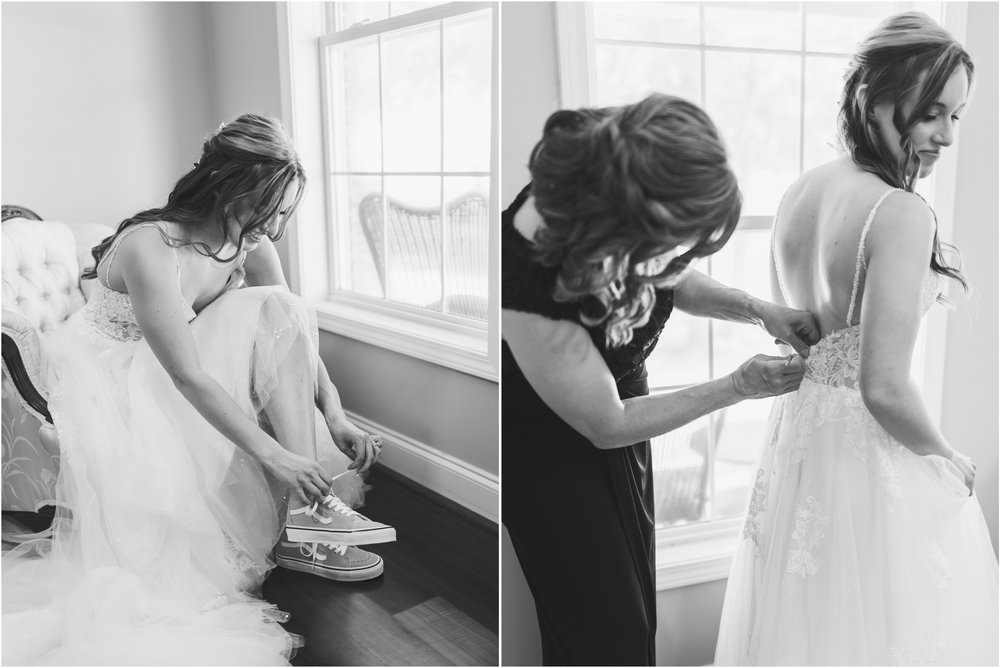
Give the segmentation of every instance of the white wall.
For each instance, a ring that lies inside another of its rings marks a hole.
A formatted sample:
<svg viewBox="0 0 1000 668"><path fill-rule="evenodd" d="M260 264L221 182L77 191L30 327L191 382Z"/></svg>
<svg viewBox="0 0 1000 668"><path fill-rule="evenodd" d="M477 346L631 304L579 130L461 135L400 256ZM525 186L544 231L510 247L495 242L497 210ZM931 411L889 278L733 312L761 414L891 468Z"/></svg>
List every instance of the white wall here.
<svg viewBox="0 0 1000 668"><path fill-rule="evenodd" d="M942 429L954 446L965 450L979 462L977 486L996 546L997 526L997 384L998 380L997 283L998 216L997 207L997 79L997 3L969 3L967 47L977 62L978 81L974 101L962 124L959 152L957 207L954 218L955 242L962 248L967 274L976 287L978 306L966 305L950 315L948 324ZM554 3L508 3L503 6L503 189L505 205L527 181L526 160L548 114L559 106ZM703 665L712 663L726 581L718 581L658 592L657 664L664 665ZM505 532L502 539L503 607L502 657L505 665L531 665L541 663L541 652L533 603Z"/></svg>
<svg viewBox="0 0 1000 668"><path fill-rule="evenodd" d="M973 298L950 314L948 322L942 416L942 430L954 447L969 454L978 463L976 485L979 498L989 525L995 552L998 544L998 439L997 408L1000 404L998 385L998 221L998 141L998 2L971 2L968 9L966 47L976 64L976 82L970 107L963 117L959 144L956 204L954 216L954 242L963 254L963 269L974 288Z"/></svg>
<svg viewBox="0 0 1000 668"><path fill-rule="evenodd" d="M177 178L198 158L203 135L212 125L205 8L197 3L61 3L3 2L2 11L2 202L23 205L49 219L86 221L114 225L137 211L162 204Z"/></svg>
<svg viewBox="0 0 1000 668"><path fill-rule="evenodd" d="M549 114L559 109L559 77L557 64L555 14L554 4L550 2L529 2L525 3L504 3L501 8L502 46L502 94L501 205L504 209L530 180L527 164L530 151L541 137L544 123Z"/></svg>
<svg viewBox="0 0 1000 668"><path fill-rule="evenodd" d="M281 116L281 106L278 52L278 38L274 3L266 2L206 2L211 34L210 49L213 66L214 105L221 121L249 111Z"/></svg>

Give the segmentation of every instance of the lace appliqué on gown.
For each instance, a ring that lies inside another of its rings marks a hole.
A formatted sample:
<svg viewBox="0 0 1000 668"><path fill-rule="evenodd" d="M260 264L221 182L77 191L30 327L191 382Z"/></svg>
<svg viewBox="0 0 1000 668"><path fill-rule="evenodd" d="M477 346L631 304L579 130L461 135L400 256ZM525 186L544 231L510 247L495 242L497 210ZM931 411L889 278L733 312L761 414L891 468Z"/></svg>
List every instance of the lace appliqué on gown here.
<svg viewBox="0 0 1000 668"><path fill-rule="evenodd" d="M766 472L762 469L758 469L752 491L743 530L743 538L753 542L755 556L759 556L761 552L762 534L761 536L760 516L766 509L768 490Z"/></svg>
<svg viewBox="0 0 1000 668"><path fill-rule="evenodd" d="M853 326L832 333L814 346L806 363L804 382L798 394L792 423L793 437L784 441L779 454L791 465L800 463L814 443L814 434L818 428L828 424L839 424L843 435L840 445L858 459L874 467L888 492L895 497L900 496L899 473L896 460L903 446L890 437L867 409L858 390L860 371L860 326Z"/></svg>
<svg viewBox="0 0 1000 668"><path fill-rule="evenodd" d="M233 568L243 573L253 572L255 573L261 570L260 565L244 550L240 549L228 535L224 537L225 547L225 557L228 564Z"/></svg>
<svg viewBox="0 0 1000 668"><path fill-rule="evenodd" d="M806 504L797 506L796 511L795 529L792 535L792 539L795 543L795 547L790 550L787 571L803 577L816 574L822 566L821 560L814 556L812 550L817 547L825 535L823 528L829 523L829 519L822 511L820 504L813 496L806 498Z"/></svg>

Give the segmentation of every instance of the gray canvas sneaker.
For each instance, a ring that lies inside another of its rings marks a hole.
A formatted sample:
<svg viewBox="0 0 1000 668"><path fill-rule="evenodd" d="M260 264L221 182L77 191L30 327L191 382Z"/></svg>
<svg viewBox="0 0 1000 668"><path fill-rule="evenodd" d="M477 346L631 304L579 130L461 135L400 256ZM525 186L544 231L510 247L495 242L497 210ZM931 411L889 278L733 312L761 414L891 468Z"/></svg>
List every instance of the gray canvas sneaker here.
<svg viewBox="0 0 1000 668"><path fill-rule="evenodd" d="M301 572L314 574L327 579L338 581L360 581L372 579L381 576L385 567L380 556L352 546L316 543L295 543L282 540L275 549L275 560L280 567Z"/></svg>
<svg viewBox="0 0 1000 668"><path fill-rule="evenodd" d="M373 521L350 508L333 494L328 494L321 503L315 502L311 505L289 510L286 531L289 541L307 543L319 543L343 545L363 545L396 541L395 529L388 525Z"/></svg>

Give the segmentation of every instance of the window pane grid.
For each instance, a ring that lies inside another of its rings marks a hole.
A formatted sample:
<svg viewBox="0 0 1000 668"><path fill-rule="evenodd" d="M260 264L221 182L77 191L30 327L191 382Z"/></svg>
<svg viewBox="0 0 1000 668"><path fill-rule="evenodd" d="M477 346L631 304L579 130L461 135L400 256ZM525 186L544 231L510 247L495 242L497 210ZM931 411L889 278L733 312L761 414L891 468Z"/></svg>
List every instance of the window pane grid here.
<svg viewBox="0 0 1000 668"><path fill-rule="evenodd" d="M841 59L847 58L851 54L831 51L782 48L746 47L702 44L691 44L676 42L650 41L639 40L595 38L594 45L601 46L636 47L670 49L684 51L699 51L729 53L752 53L790 55L803 55L813 57Z"/></svg>
<svg viewBox="0 0 1000 668"><path fill-rule="evenodd" d="M470 66L478 92L472 93L488 120L492 110L492 10L471 2L465 11L453 4L406 26L392 18L392 30L349 38L321 37L328 74L323 75L331 110L327 117L327 172L331 187L332 259L331 290L401 306L422 308L450 319L487 320L490 171L447 166L446 145L448 138L464 129L461 106L446 128L445 97L469 82ZM352 49L368 40L374 45L378 89L368 97L370 111L350 107L351 100L365 100L344 87L346 62ZM479 119L477 145L463 138L451 156L465 162L477 151L486 154L474 158L477 164L490 165L490 122ZM378 142L378 166L356 144L351 152L350 123L365 123L365 118L377 118L378 127L368 145ZM346 190L342 183L360 183L366 178L379 180L375 189L366 194ZM449 59L462 62L458 79L450 80ZM454 193L454 184L471 185L467 192ZM458 89L458 104L464 103L469 94ZM357 255L370 255L371 260L358 262ZM347 220L357 220L347 235ZM433 80L429 96L425 85ZM420 3L423 9L437 3ZM390 15L402 13L389 8ZM475 256L469 261L462 254Z"/></svg>

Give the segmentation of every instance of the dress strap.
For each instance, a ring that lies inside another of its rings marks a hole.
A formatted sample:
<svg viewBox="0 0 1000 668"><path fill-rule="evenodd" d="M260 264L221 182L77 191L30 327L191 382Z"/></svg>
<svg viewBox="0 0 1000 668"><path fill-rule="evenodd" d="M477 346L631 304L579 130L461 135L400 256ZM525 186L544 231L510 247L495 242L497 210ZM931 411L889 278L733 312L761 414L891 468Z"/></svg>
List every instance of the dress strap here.
<svg viewBox="0 0 1000 668"><path fill-rule="evenodd" d="M891 194L899 190L898 188L892 188L881 195L876 201L869 213L861 232L856 259L856 263L852 289L848 312L846 318L847 326L852 326L853 316L862 269L864 265L864 248L867 235L876 215L878 209L885 199Z"/></svg>
<svg viewBox="0 0 1000 668"><path fill-rule="evenodd" d="M105 268L104 277L107 287L111 289L110 280L110 269L122 240L137 229L144 227L155 227L165 239L167 235L162 227L152 222L142 222L128 227L121 231L109 247L101 261ZM170 246L173 250L178 271L178 280L180 271L180 260L176 247Z"/></svg>
<svg viewBox="0 0 1000 668"><path fill-rule="evenodd" d="M775 267L775 271L780 293L786 305L790 305L784 283L776 252L776 229L778 217L780 210L788 191L786 191L782 196L774 216L774 221L772 225L771 244L771 251L772 261Z"/></svg>

